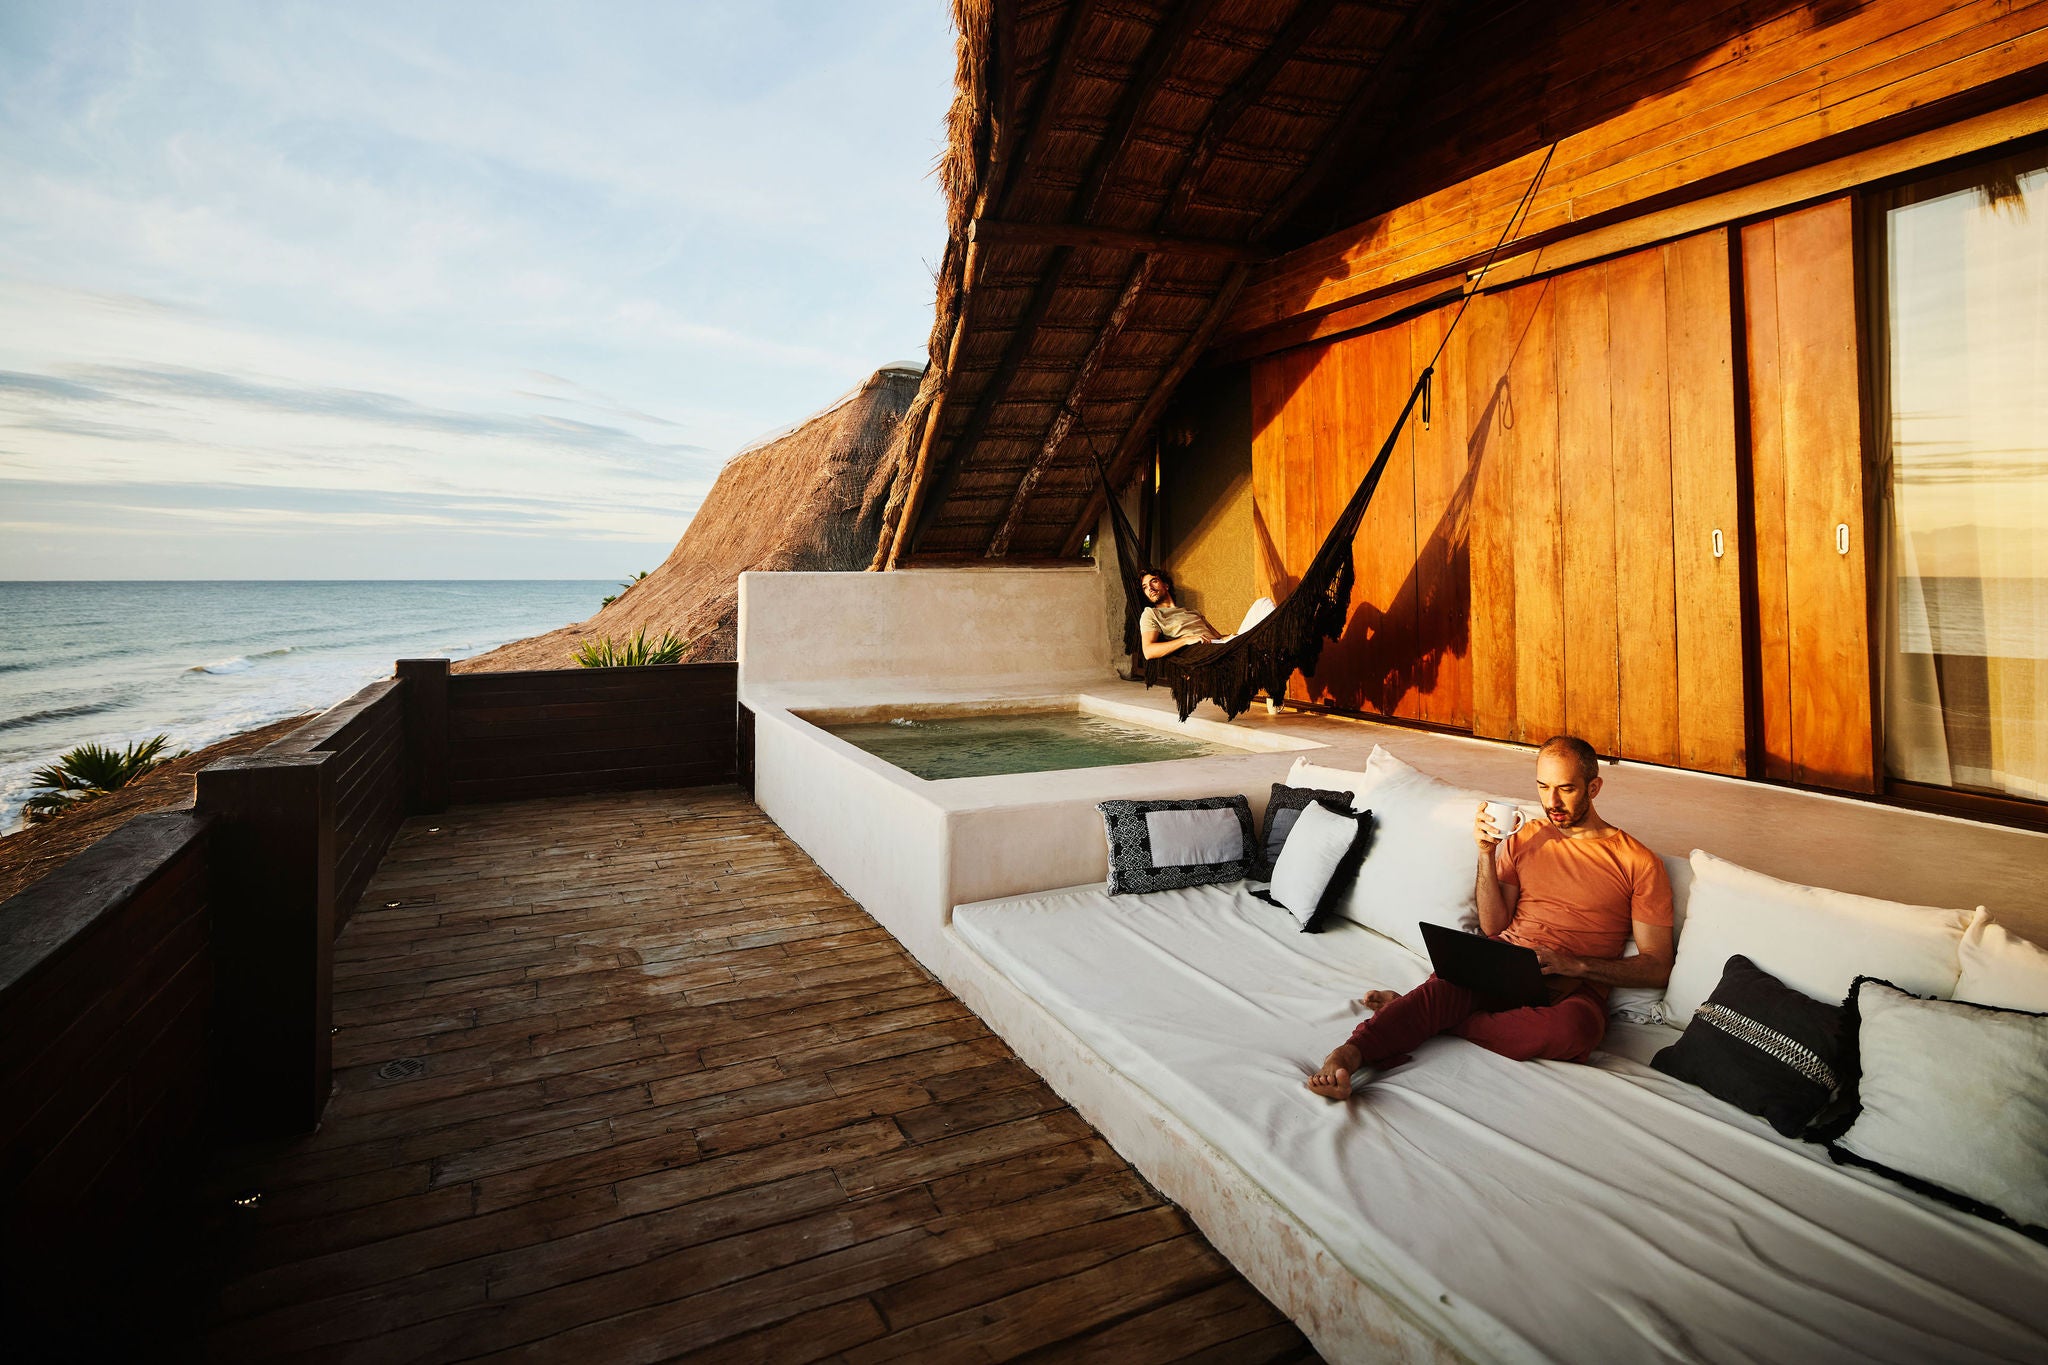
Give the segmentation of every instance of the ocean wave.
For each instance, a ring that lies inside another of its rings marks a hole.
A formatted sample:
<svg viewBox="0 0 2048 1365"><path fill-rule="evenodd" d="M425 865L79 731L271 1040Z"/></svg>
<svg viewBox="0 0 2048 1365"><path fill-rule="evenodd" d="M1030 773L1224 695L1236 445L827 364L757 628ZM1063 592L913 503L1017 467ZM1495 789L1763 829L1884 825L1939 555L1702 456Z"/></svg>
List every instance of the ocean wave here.
<svg viewBox="0 0 2048 1365"><path fill-rule="evenodd" d="M252 660L245 656L236 656L228 659L188 666L183 672L213 675L227 675L243 672L253 666Z"/></svg>
<svg viewBox="0 0 2048 1365"><path fill-rule="evenodd" d="M114 709L119 703L113 700L109 700L41 710L16 717L0 718L0 732L16 730L52 721L96 714Z"/></svg>

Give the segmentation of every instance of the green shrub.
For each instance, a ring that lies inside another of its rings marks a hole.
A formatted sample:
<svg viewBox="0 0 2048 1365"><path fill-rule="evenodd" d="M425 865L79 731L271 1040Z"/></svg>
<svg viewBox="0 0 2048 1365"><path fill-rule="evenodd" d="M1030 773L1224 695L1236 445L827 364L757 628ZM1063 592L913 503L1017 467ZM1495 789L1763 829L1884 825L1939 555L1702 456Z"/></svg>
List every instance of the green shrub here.
<svg viewBox="0 0 2048 1365"><path fill-rule="evenodd" d="M185 756L185 751L167 754L168 736L161 734L119 749L90 742L63 753L56 763L40 768L31 775L36 788L24 804L23 813L27 823L40 823L56 818L77 805L121 788L164 763Z"/></svg>
<svg viewBox="0 0 2048 1365"><path fill-rule="evenodd" d="M585 668L618 667L671 664L679 662L688 642L669 631L651 640L644 626L633 638L616 642L609 636L592 637L581 642L573 653L574 661Z"/></svg>
<svg viewBox="0 0 2048 1365"><path fill-rule="evenodd" d="M621 592L603 597L601 606L608 606L622 597L625 593L638 583L649 577L649 571L640 571L620 583Z"/></svg>

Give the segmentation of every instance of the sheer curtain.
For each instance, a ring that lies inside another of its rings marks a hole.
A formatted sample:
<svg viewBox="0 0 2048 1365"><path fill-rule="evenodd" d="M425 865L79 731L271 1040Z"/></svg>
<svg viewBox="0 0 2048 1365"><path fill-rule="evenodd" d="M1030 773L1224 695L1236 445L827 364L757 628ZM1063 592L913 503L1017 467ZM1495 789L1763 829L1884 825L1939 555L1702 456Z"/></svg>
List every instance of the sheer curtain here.
<svg viewBox="0 0 2048 1365"><path fill-rule="evenodd" d="M2036 152L1924 181L1895 192L1883 206L1889 363L1877 383L1890 420L1880 425L1880 461L1890 530L1884 558L1889 590L1881 605L1886 639L1885 744L1887 771L1899 779L2048 801L2048 153Z"/></svg>

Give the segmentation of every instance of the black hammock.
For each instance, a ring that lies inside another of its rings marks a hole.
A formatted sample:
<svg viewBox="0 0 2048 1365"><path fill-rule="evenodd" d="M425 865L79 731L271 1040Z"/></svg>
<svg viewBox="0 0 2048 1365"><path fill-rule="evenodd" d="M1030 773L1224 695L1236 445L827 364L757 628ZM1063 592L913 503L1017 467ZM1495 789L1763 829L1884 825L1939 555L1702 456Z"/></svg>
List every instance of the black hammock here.
<svg viewBox="0 0 2048 1365"><path fill-rule="evenodd" d="M1247 631L1225 641L1187 646L1164 658L1142 660L1145 685L1170 685L1182 722L1202 700L1213 700L1231 719L1248 709L1258 692L1281 698L1293 672L1314 673L1324 641L1339 638L1346 624L1355 577L1352 541L1416 402L1423 401L1425 422L1429 421L1427 397L1433 369L1424 368L1380 451L1298 582L1270 614ZM1146 603L1140 583L1148 571L1138 539L1111 487L1098 453L1094 460L1113 525L1126 601L1124 641L1127 653L1141 654L1139 620Z"/></svg>

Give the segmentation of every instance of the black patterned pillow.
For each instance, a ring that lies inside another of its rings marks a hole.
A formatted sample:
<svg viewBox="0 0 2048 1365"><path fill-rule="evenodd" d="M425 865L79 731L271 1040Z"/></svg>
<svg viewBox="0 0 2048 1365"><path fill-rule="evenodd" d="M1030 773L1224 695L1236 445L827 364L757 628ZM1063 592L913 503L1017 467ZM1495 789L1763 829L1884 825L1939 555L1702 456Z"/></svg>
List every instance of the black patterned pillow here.
<svg viewBox="0 0 2048 1365"><path fill-rule="evenodd" d="M1767 1120L1781 1135L1800 1137L1840 1087L1844 1071L1847 1018L1841 1006L1813 999L1789 987L1743 955L1728 958L1721 980L1677 1042L1656 1054L1651 1065Z"/></svg>
<svg viewBox="0 0 2048 1365"><path fill-rule="evenodd" d="M1108 893L1118 895L1221 883L1245 878L1253 870L1257 849L1248 800L1241 795L1189 799L1148 801L1111 800L1100 803L1108 846Z"/></svg>
<svg viewBox="0 0 2048 1365"><path fill-rule="evenodd" d="M1352 810L1352 794L1346 791L1291 787L1283 783L1274 783L1266 810L1254 868L1250 875L1256 879L1270 882L1286 841L1302 811L1311 804L1324 804L1334 813L1349 815Z"/></svg>

